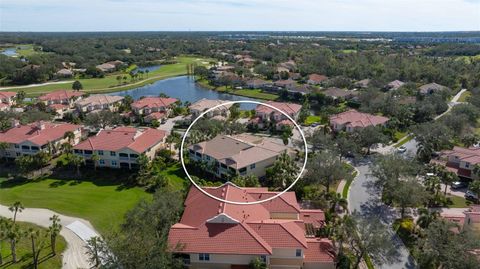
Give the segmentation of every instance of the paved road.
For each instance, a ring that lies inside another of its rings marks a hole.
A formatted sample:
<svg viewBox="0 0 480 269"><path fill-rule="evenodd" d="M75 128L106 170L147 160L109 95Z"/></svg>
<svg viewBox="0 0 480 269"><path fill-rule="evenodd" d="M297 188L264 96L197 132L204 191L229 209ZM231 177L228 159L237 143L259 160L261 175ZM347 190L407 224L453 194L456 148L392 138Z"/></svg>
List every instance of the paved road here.
<svg viewBox="0 0 480 269"><path fill-rule="evenodd" d="M370 161L366 160L355 165L359 173L353 182L350 189L348 200L349 208L350 212L358 212L362 217L371 218L373 217L381 219L392 236L391 242L397 250L397 254L394 261L389 262L382 265L376 265L375 268L393 269L416 268L414 260L410 255L409 252L402 242L391 229L391 225L396 218L398 218L398 212L382 203L380 199L381 195L380 191L373 186L374 178L370 174Z"/></svg>
<svg viewBox="0 0 480 269"><path fill-rule="evenodd" d="M20 221L33 223L46 228L52 223L49 218L53 216L54 214L59 216L62 227L60 234L64 237L67 243L67 247L62 256L63 269L91 268L91 265L88 261L88 256L85 254L86 250L86 243L72 231L65 227L75 221L79 221L81 222L91 229L91 231L98 235L99 233L95 231L92 225L87 221L83 219L62 215L47 209L31 208L27 208L17 215L17 220ZM13 217L13 213L7 209L9 208L0 204L0 216L11 218Z"/></svg>

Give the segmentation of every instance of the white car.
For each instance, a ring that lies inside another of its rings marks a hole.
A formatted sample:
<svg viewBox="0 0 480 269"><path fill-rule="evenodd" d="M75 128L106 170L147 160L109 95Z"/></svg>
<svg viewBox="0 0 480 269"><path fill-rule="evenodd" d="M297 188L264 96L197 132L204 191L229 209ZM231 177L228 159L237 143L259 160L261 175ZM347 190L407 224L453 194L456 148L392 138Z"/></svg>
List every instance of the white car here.
<svg viewBox="0 0 480 269"><path fill-rule="evenodd" d="M400 153L405 153L407 150L408 149L404 146L399 146L401 147L397 148L397 152Z"/></svg>

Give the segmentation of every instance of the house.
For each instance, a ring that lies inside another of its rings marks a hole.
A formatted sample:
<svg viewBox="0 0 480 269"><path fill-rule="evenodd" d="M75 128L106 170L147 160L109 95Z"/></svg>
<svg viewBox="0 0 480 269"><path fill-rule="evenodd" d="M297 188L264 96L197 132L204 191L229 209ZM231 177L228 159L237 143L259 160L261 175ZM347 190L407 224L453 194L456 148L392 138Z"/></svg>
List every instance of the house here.
<svg viewBox="0 0 480 269"><path fill-rule="evenodd" d="M156 113L149 118L157 117L161 114L167 117L169 116L174 105L178 100L174 98L154 97L146 97L135 101L131 105L132 110L136 115L140 115L147 116L153 113ZM147 118L144 119L148 120Z"/></svg>
<svg viewBox="0 0 480 269"><path fill-rule="evenodd" d="M74 153L85 158L87 165L93 165L92 156L95 153L99 158L96 165L101 167L133 169L138 168L137 158L144 153L150 160L155 157L156 151L163 148L166 136L166 131L149 128L118 127L111 130L102 130L95 135L86 139L74 147Z"/></svg>
<svg viewBox="0 0 480 269"><path fill-rule="evenodd" d="M68 142L74 145L80 141L82 127L83 126L65 123L57 123L41 121L23 125L14 120L11 128L0 133L0 142L4 142L8 144L8 147L4 150L0 150L0 156L13 159L22 155L28 155L35 154L41 151L50 152L53 154L59 153L62 143ZM74 136L73 140L69 141L63 136L68 132L72 132Z"/></svg>
<svg viewBox="0 0 480 269"><path fill-rule="evenodd" d="M112 61L106 62L106 64L110 64L115 66L115 68L117 68L125 64L123 61L117 60Z"/></svg>
<svg viewBox="0 0 480 269"><path fill-rule="evenodd" d="M229 101L220 100L216 100L206 99L204 98L192 104L189 107L192 118L195 118L207 110L216 106L229 102ZM234 104L228 104L220 106L213 110L208 112L205 116L207 117L211 117L220 116L229 117L230 113L230 107Z"/></svg>
<svg viewBox="0 0 480 269"><path fill-rule="evenodd" d="M435 83L430 83L428 84L422 85L419 89L420 94L425 95L442 92L443 91L447 90L449 89L445 86Z"/></svg>
<svg viewBox="0 0 480 269"><path fill-rule="evenodd" d="M55 104L63 104L68 106L69 107L73 107L74 102L80 99L81 99L84 94L84 93L80 91L66 90L58 90L56 91L50 92L40 96L40 97L37 98L46 105L49 106Z"/></svg>
<svg viewBox="0 0 480 269"><path fill-rule="evenodd" d="M190 269L211 268L249 268L250 261L258 259L266 263L267 268L316 269L334 269L336 256L333 244L328 238L315 237L315 232L325 224L325 216L322 210L308 210L302 209L297 201L294 192L287 192L280 196L267 202L247 205L227 204L216 200L202 193L196 187L191 187L184 204L185 208L180 221L171 227L168 238L169 245L177 255L183 257L185 263ZM228 182L218 187L203 187L202 189L213 196L235 202L255 202L279 194L262 187L256 188L241 188Z"/></svg>
<svg viewBox="0 0 480 269"><path fill-rule="evenodd" d="M278 80L274 82L274 86L276 86L283 89L293 89L291 88L295 87L296 83L295 81L291 79L286 79L288 80Z"/></svg>
<svg viewBox="0 0 480 269"><path fill-rule="evenodd" d="M448 150L442 151L440 155L438 160L432 160L432 162L446 166L449 171L454 172L460 177L472 179L476 179L478 177L473 174L473 170L476 164L480 164L480 148L474 147L467 148L455 146L452 150Z"/></svg>
<svg viewBox="0 0 480 269"><path fill-rule="evenodd" d="M114 64L106 63L102 63L104 64L97 65L96 68L104 72L111 72L115 71L116 67Z"/></svg>
<svg viewBox="0 0 480 269"><path fill-rule="evenodd" d="M63 68L56 72L56 76L59 77L72 77L74 75L73 71L69 70L70 69Z"/></svg>
<svg viewBox="0 0 480 269"><path fill-rule="evenodd" d="M104 95L98 94L100 95L92 95L83 99L76 101L75 104L77 111L86 113L94 111L105 110L109 110L113 112L118 111L118 108L121 104L124 98L123 96Z"/></svg>
<svg viewBox="0 0 480 269"><path fill-rule="evenodd" d="M219 135L210 140L191 145L189 148L189 158L194 161L201 162L206 162L214 166L210 172L220 178L224 179L233 174L246 175L253 175L259 177L265 176L267 168L273 165L277 158L283 153L291 153L291 150L282 143L279 143L270 138L264 138L251 135L242 134L233 136Z"/></svg>
<svg viewBox="0 0 480 269"><path fill-rule="evenodd" d="M9 109L10 109L11 106L16 104L16 97L17 93L15 92L0 91L0 111L5 111Z"/></svg>
<svg viewBox="0 0 480 269"><path fill-rule="evenodd" d="M287 72L294 71L296 68L296 62L294 60L290 60L286 62L283 62L277 65L277 71L280 72L284 71Z"/></svg>
<svg viewBox="0 0 480 269"><path fill-rule="evenodd" d="M352 109L332 116L330 116L330 124L334 131L343 131L350 132L370 126L385 126L389 119L388 117L378 116L366 113L359 112Z"/></svg>
<svg viewBox="0 0 480 269"><path fill-rule="evenodd" d="M311 85L318 85L327 80L328 78L327 76L318 74L310 74L308 77L307 83Z"/></svg>
<svg viewBox="0 0 480 269"><path fill-rule="evenodd" d="M289 120L285 115L274 109L270 107L263 105L257 105L255 111L255 115L263 121L269 121L274 120L272 121L279 122L285 120ZM270 105L289 115L292 119L296 120L298 117L301 110L302 106L298 104L278 102L269 101L265 103Z"/></svg>
<svg viewBox="0 0 480 269"><path fill-rule="evenodd" d="M325 90L321 91L325 96L328 96L334 99L335 100L339 99L343 99L348 100L353 98L357 96L359 92L350 90L337 88L336 87L332 87Z"/></svg>
<svg viewBox="0 0 480 269"><path fill-rule="evenodd" d="M462 212L454 213L440 213L441 217L449 221L453 222L457 224L459 229L461 230L468 227L480 235L480 205L472 205L466 210Z"/></svg>
<svg viewBox="0 0 480 269"><path fill-rule="evenodd" d="M398 89L404 85L405 85L405 83L399 80L395 80L391 82L384 86L385 90L389 91L393 90L397 90Z"/></svg>
<svg viewBox="0 0 480 269"><path fill-rule="evenodd" d="M305 95L311 93L311 92L316 89L312 87L314 86L306 85L297 85L292 87L287 89L287 90L289 93Z"/></svg>
<svg viewBox="0 0 480 269"><path fill-rule="evenodd" d="M257 89L262 88L268 85L271 85L271 83L267 81L260 79L251 79L246 82L247 87L251 89Z"/></svg>
<svg viewBox="0 0 480 269"><path fill-rule="evenodd" d="M364 88L368 88L370 84L371 80L369 79L364 79L359 81L354 84L355 87Z"/></svg>
<svg viewBox="0 0 480 269"><path fill-rule="evenodd" d="M220 66L216 67L217 72L218 71L225 72L231 71L235 69L235 67L230 65L222 65L224 66Z"/></svg>
<svg viewBox="0 0 480 269"><path fill-rule="evenodd" d="M69 105L61 104L52 104L46 107L46 111L47 111L54 114L54 119L63 119L64 115L68 112L71 110L70 109Z"/></svg>

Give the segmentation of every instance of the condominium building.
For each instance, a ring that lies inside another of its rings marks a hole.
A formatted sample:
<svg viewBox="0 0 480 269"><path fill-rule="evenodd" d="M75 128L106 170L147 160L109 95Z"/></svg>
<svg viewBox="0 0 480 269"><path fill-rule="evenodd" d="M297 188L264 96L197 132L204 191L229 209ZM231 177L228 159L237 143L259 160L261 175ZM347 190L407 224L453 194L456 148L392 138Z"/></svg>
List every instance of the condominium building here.
<svg viewBox="0 0 480 269"><path fill-rule="evenodd" d="M84 94L83 92L70 90L58 90L56 91L50 92L45 94L38 97L38 99L46 105L61 104L66 105L69 107L73 107L75 101L79 100Z"/></svg>
<svg viewBox="0 0 480 269"><path fill-rule="evenodd" d="M143 116L146 122L150 122L154 120L160 120L169 116L175 103L179 100L174 98L152 97L146 97L135 101L131 105L132 110L136 115Z"/></svg>
<svg viewBox="0 0 480 269"><path fill-rule="evenodd" d="M330 117L330 124L334 131L343 131L350 132L370 126L385 126L389 119L388 117L378 116L366 113L359 112L353 109L334 115Z"/></svg>
<svg viewBox="0 0 480 269"><path fill-rule="evenodd" d="M230 101L219 100L215 100L207 99L203 98L203 99L197 101L189 106L190 112L192 116L192 118L196 118L197 117L204 112L211 108L218 106L217 108L208 112L205 116L208 117L221 116L228 117L230 114L230 110L229 110L232 105L233 104L227 104L220 106L219 105L229 102Z"/></svg>
<svg viewBox="0 0 480 269"><path fill-rule="evenodd" d="M104 110L109 110L113 112L117 111L124 98L123 96L104 95L98 94L100 95L92 95L83 99L76 101L75 104L77 111L88 113L88 112Z"/></svg>

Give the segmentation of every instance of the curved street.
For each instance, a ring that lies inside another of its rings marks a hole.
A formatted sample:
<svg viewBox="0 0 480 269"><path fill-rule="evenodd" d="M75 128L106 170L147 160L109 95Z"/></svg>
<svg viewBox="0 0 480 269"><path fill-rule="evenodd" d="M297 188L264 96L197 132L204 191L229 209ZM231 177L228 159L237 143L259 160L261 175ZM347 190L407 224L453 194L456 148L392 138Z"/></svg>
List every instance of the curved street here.
<svg viewBox="0 0 480 269"><path fill-rule="evenodd" d="M71 230L68 226L72 227L71 224L77 224L80 222L88 234L99 234L88 221L83 219L62 215L47 209L31 208L25 208L23 211L17 214L17 220L23 222L28 222L47 228L52 222L48 219L54 215L59 216L62 227L60 234L64 237L67 243L67 247L62 256L62 268L65 269L91 268L91 265L88 261L88 257L86 254L86 242L80 237L83 237L79 230ZM13 213L8 208L8 206L0 205L0 216L8 218L13 218Z"/></svg>

